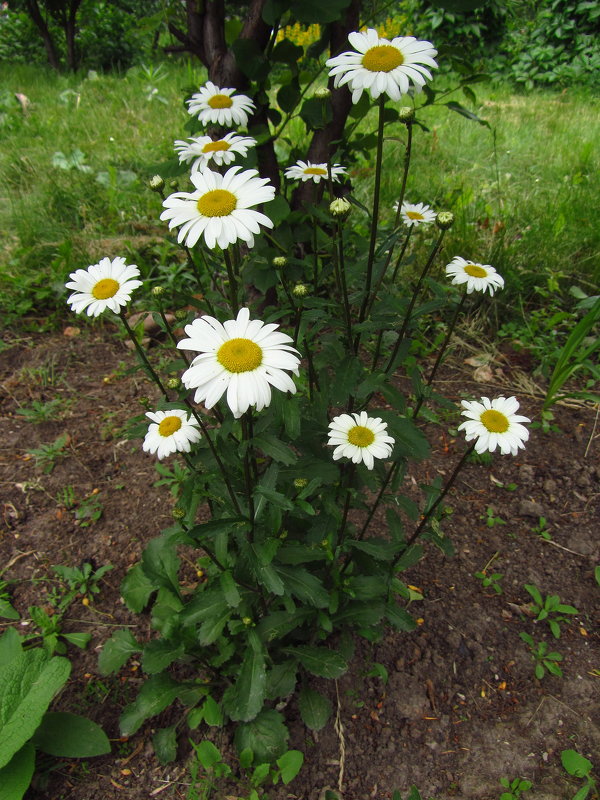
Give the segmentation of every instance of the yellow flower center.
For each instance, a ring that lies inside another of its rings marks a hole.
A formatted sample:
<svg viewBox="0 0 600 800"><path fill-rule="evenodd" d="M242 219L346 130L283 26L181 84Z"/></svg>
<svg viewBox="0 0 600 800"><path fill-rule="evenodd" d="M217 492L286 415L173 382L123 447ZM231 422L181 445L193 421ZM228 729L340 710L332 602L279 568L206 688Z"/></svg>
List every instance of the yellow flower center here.
<svg viewBox="0 0 600 800"><path fill-rule="evenodd" d="M415 211L407 211L406 214L409 219L414 220L423 220L424 216L420 213Z"/></svg>
<svg viewBox="0 0 600 800"><path fill-rule="evenodd" d="M197 201L197 206L198 210L203 216L210 217L220 217L229 215L237 206L237 199L235 195L227 190L219 189L214 189L201 196Z"/></svg>
<svg viewBox="0 0 600 800"><path fill-rule="evenodd" d="M261 347L251 340L246 338L232 338L222 344L217 353L217 360L227 370L232 373L239 373L253 371L262 364L263 354Z"/></svg>
<svg viewBox="0 0 600 800"><path fill-rule="evenodd" d="M232 99L227 95L221 94L217 94L210 97L207 102L210 107L214 109L230 108L233 104Z"/></svg>
<svg viewBox="0 0 600 800"><path fill-rule="evenodd" d="M158 424L158 433L164 437L169 437L182 427L182 419L178 416L167 416Z"/></svg>
<svg viewBox="0 0 600 800"><path fill-rule="evenodd" d="M202 152L205 153L221 151L225 151L230 149L230 144L222 139L217 141L209 142L203 148Z"/></svg>
<svg viewBox="0 0 600 800"><path fill-rule="evenodd" d="M480 417L481 422L490 433L505 433L509 427L509 420L504 414L496 410L490 409L483 412Z"/></svg>
<svg viewBox="0 0 600 800"><path fill-rule="evenodd" d="M104 300L113 297L118 291L120 287L119 282L111 278L105 278L97 282L92 289L92 295L98 300Z"/></svg>
<svg viewBox="0 0 600 800"><path fill-rule="evenodd" d="M482 266L473 264L467 264L464 268L465 273L472 277L483 278L487 277L487 271Z"/></svg>
<svg viewBox="0 0 600 800"><path fill-rule="evenodd" d="M304 171L305 174L316 175L327 175L327 170L323 168L319 167L307 167Z"/></svg>
<svg viewBox="0 0 600 800"><path fill-rule="evenodd" d="M359 447L367 447L373 443L375 436L372 430L364 426L356 425L348 431L348 442Z"/></svg>
<svg viewBox="0 0 600 800"><path fill-rule="evenodd" d="M404 58L399 49L391 45L381 45L369 49L364 55L362 60L362 64L364 68L372 72L389 72L404 63Z"/></svg>

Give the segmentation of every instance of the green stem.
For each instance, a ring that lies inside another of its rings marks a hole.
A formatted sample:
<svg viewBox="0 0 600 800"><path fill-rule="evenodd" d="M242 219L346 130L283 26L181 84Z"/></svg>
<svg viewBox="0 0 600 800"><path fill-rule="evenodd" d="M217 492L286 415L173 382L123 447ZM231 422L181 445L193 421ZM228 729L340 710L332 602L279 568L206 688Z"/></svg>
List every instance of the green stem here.
<svg viewBox="0 0 600 800"><path fill-rule="evenodd" d="M210 314L215 317L215 310L208 296L204 286L200 271L195 261L192 256L190 249L183 243L182 246L187 255L188 261L192 268L196 277L197 283ZM208 268L202 250L200 249L201 256L205 269L208 274Z"/></svg>
<svg viewBox="0 0 600 800"><path fill-rule="evenodd" d="M246 445L243 458L243 466L246 494L249 512L252 528L250 535L251 541L253 540L254 522L255 511L254 504L252 480L250 465L250 458L249 454L250 446L250 428L248 422L248 416L253 412L249 409L242 417L242 442Z"/></svg>
<svg viewBox="0 0 600 800"><path fill-rule="evenodd" d="M343 243L343 230L341 222L338 220L336 226L337 235L334 247L337 251L338 256L337 261L339 268L339 275L342 293L343 304L347 338L349 349L352 344L352 324L345 269L345 263Z"/></svg>
<svg viewBox="0 0 600 800"><path fill-rule="evenodd" d="M147 371L148 372L167 401L169 401L169 396L167 391L156 372L151 365L146 354L137 339L134 332L128 322L125 315L125 311L123 308L119 315L128 334L130 339L133 343L139 358Z"/></svg>
<svg viewBox="0 0 600 800"><path fill-rule="evenodd" d="M446 230L441 230L438 238L422 271L412 296L400 331L391 355L385 370L386 373L391 371L410 322L413 309L421 288L423 282L434 260L441 247Z"/></svg>
<svg viewBox="0 0 600 800"><path fill-rule="evenodd" d="M427 395L427 392L434 380L438 368L441 363L442 359L450 340L460 313L464 306L464 304L467 296L465 292L462 296L460 301L457 305L443 344L438 353L437 358L426 385L421 393L417 403L413 412L413 418L415 420Z"/></svg>
<svg viewBox="0 0 600 800"><path fill-rule="evenodd" d="M394 284L405 253L410 240L413 229L412 225L408 230L406 239L403 244L402 249L397 259L392 276L391 284Z"/></svg>
<svg viewBox="0 0 600 800"><path fill-rule="evenodd" d="M233 316L236 317L239 309L238 300L237 281L235 274L230 252L227 248L223 253L228 275L230 296L230 304Z"/></svg>

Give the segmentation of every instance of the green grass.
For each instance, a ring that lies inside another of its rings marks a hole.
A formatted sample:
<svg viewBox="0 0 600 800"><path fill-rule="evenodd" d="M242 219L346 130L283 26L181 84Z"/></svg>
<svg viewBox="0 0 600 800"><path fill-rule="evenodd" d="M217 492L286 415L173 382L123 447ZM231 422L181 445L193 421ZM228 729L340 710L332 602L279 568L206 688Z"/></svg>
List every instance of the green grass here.
<svg viewBox="0 0 600 800"><path fill-rule="evenodd" d="M0 284L5 306L14 317L50 308L63 308L65 274L109 254L122 254L142 265L146 275L164 257L167 226L160 222L161 199L147 189L146 181L169 161L176 170L172 141L189 135L184 127L189 118L182 100L206 78L201 66L181 63L164 65L162 77L136 69L123 76L60 76L39 67L14 66L0 74L0 132L4 140L0 158ZM513 95L506 90L479 85L477 113L489 121L492 131L441 107L428 107L418 114L430 132L415 128L413 159L406 199L454 210L457 222L447 238L445 254L493 264L511 283L505 299L515 306L519 295L526 301L542 302L545 294L577 284L590 293L597 284L600 234L595 218L598 201L598 155L592 144L600 138L598 101L583 93ZM397 195L403 155L402 144L391 139L385 143L382 209L385 221L392 218L391 208ZM374 169L374 154L351 168L356 195L368 204ZM55 152L76 160L80 150L79 168L64 169L52 164ZM18 90L31 100L30 111L24 115L13 97ZM299 147L306 137L295 120L287 130ZM362 128L375 127L375 111L362 124ZM148 98L153 85L165 102ZM386 135L402 137L404 130L400 125ZM285 142L278 152L287 155Z"/></svg>

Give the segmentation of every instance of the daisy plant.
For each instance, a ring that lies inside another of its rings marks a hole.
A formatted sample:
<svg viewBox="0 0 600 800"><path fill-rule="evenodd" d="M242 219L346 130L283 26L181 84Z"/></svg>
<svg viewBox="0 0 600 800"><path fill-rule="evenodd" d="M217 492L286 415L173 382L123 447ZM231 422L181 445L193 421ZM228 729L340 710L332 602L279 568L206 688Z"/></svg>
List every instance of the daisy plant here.
<svg viewBox="0 0 600 800"><path fill-rule="evenodd" d="M493 268L457 257L445 269L454 286L440 281L446 236L454 215L424 202L408 203L426 190L409 174L419 92L431 80L437 51L432 44L403 36L384 40L373 29L348 36L353 50L329 58L330 87L311 94L297 115L310 131L325 130L335 98L356 104L356 120L376 106L374 181L369 208L354 195L361 174L354 169L359 138L352 123L327 152L314 155L280 135L297 109L293 85L276 93L281 111L260 117L272 126L255 137L263 148L276 137L281 162L268 178L254 167L253 141L232 131L176 141L175 146L192 187L164 196L164 183L154 177L152 188L163 197L156 214L174 234L188 261L183 287L156 286L150 295L165 340L147 351L135 340L136 352L156 387L150 411L136 429L146 453L159 459L183 459L172 525L149 540L140 562L126 576L121 589L127 606L136 613L151 607L155 639L137 642L130 630L116 632L103 647L99 667L104 674L120 668L130 653L139 653L146 681L120 720L125 737L177 698L187 708L181 724L159 731L153 740L162 759L173 756L177 732L187 725L235 723L234 742L240 751L252 750L255 763L277 759L284 752L288 735L280 702L294 694L304 724L318 731L330 714L329 699L306 683L306 674L337 679L348 669L354 635L376 642L390 628L406 633L417 626L408 608L412 595L401 574L422 557L428 541L451 553L451 544L440 529L441 504L473 449L515 453L528 438L514 397L463 402L467 446L444 487L437 480L420 494L410 476L414 462L429 457L428 437L418 418L421 411L435 422L437 404L459 419L457 404L433 393L431 385L466 296L477 292L489 299L504 283ZM118 260L70 275L74 311L116 311L134 340L126 308L139 273ZM204 125L243 126L267 94L260 69L247 63L249 97L209 82L188 101L189 112ZM419 326L433 314L442 316L457 287L464 290L433 369L415 357ZM395 210L380 203L384 140L400 139L404 146L403 166L397 177ZM407 248L422 238L430 250L420 262ZM278 42L272 56L282 59L294 51ZM189 560L203 580L189 584ZM275 191L283 171L283 194Z"/></svg>

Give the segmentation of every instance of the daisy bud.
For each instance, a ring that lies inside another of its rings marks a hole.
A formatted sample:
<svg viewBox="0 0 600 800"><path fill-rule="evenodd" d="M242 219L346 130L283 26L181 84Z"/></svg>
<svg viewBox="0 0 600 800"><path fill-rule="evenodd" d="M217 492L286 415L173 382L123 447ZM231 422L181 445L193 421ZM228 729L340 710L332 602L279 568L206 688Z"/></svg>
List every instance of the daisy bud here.
<svg viewBox="0 0 600 800"><path fill-rule="evenodd" d="M162 286L158 285L152 288L152 294L156 297L158 297L164 294L164 289Z"/></svg>
<svg viewBox="0 0 600 800"><path fill-rule="evenodd" d="M413 122L415 115L415 111L413 107L402 106L398 111L399 121L407 125Z"/></svg>
<svg viewBox="0 0 600 800"><path fill-rule="evenodd" d="M305 284L299 283L294 286L292 290L292 295L297 298L301 299L309 295L309 290Z"/></svg>
<svg viewBox="0 0 600 800"><path fill-rule="evenodd" d="M447 230L451 228L454 222L454 213L447 211L443 211L438 213L436 223L439 229L443 230Z"/></svg>
<svg viewBox="0 0 600 800"><path fill-rule="evenodd" d="M249 626L252 625L252 618L246 616L242 618L242 622L245 626Z"/></svg>
<svg viewBox="0 0 600 800"><path fill-rule="evenodd" d="M306 487L309 481L305 478L295 478L293 484L294 482L294 487L297 489L301 489Z"/></svg>
<svg viewBox="0 0 600 800"><path fill-rule="evenodd" d="M347 199L343 198L337 198L331 202L329 208L330 212L334 217L343 219L347 217L350 212L351 208L351 203Z"/></svg>
<svg viewBox="0 0 600 800"><path fill-rule="evenodd" d="M178 183L177 180L173 180L169 182L169 187L174 190L177 191L178 187Z"/></svg>
<svg viewBox="0 0 600 800"><path fill-rule="evenodd" d="M178 506L175 506L172 510L172 517L175 519L180 520L185 518L186 513L184 509Z"/></svg>
<svg viewBox="0 0 600 800"><path fill-rule="evenodd" d="M186 319L187 319L188 314L187 310L183 309L179 309L175 311L175 316L178 321L182 321Z"/></svg>
<svg viewBox="0 0 600 800"><path fill-rule="evenodd" d="M172 389L179 389L181 386L181 382L179 378L172 378L167 381L167 388Z"/></svg>
<svg viewBox="0 0 600 800"><path fill-rule="evenodd" d="M326 87L322 87L317 89L316 89L314 93L314 97L318 99L328 99L331 95L331 91Z"/></svg>
<svg viewBox="0 0 600 800"><path fill-rule="evenodd" d="M138 402L145 408L149 408L151 405L150 399L146 396L140 396L142 397L138 398Z"/></svg>
<svg viewBox="0 0 600 800"><path fill-rule="evenodd" d="M287 264L287 259L282 256L277 256L272 259L272 266L276 269L283 269Z"/></svg>
<svg viewBox="0 0 600 800"><path fill-rule="evenodd" d="M149 188L153 191L160 193L164 188L165 184L164 180L161 176L157 174L152 177L149 182Z"/></svg>

